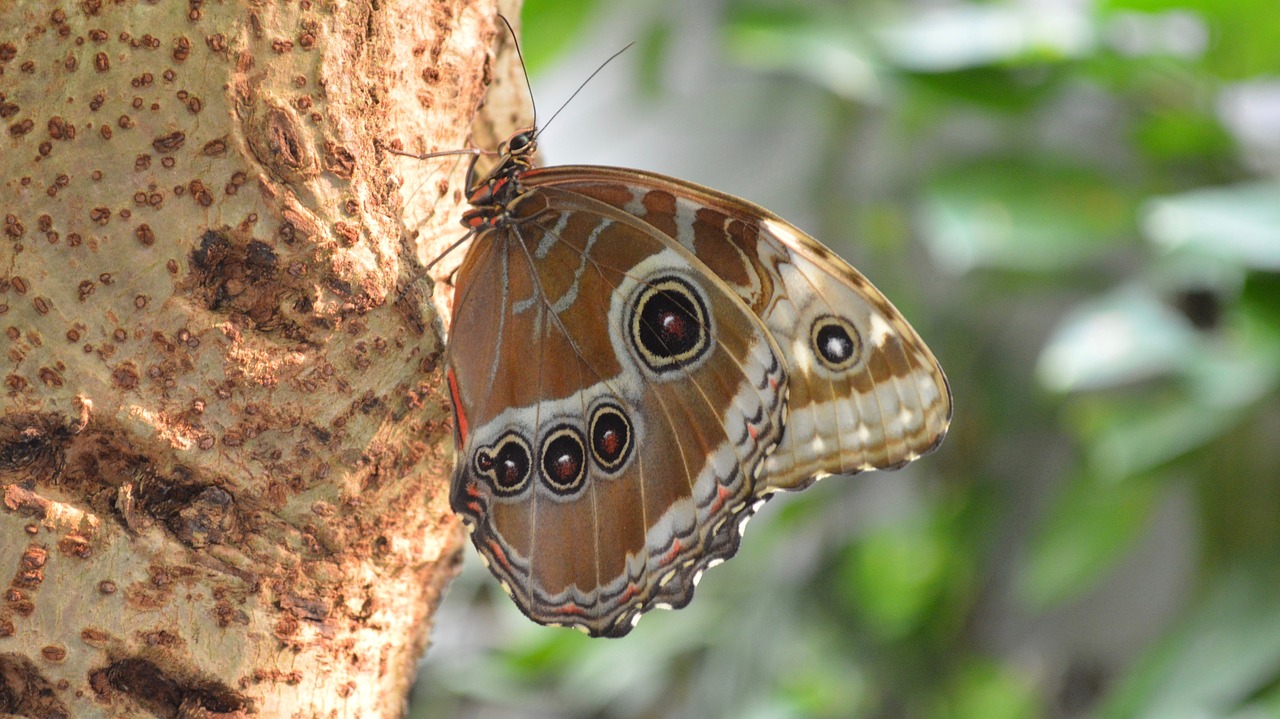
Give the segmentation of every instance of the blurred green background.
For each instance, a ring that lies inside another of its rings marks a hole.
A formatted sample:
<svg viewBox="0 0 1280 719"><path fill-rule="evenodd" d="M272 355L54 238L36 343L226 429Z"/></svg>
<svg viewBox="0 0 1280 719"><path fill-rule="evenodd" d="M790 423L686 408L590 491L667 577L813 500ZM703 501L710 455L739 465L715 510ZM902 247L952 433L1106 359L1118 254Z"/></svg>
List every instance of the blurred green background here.
<svg viewBox="0 0 1280 719"><path fill-rule="evenodd" d="M773 718L812 717L1249 719L1280 716L1280 113L1280 2L1273 0L808 1L528 0L522 40L543 122L604 59L633 39L638 44L599 74L547 129L541 143L548 162L629 165L673 174L749 198L786 217L850 259L899 306L938 355L955 392L955 421L943 448L902 471L829 479L800 494L778 496L752 524L737 559L707 574L687 610L649 614L625 640L591 640L572 631L537 627L521 617L473 556L449 593L413 696L412 717Z"/></svg>

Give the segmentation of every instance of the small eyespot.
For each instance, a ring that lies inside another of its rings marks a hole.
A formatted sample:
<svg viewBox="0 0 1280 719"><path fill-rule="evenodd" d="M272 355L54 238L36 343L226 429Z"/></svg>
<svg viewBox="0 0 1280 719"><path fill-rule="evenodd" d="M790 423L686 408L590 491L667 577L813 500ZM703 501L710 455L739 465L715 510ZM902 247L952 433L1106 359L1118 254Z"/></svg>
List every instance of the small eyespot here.
<svg viewBox="0 0 1280 719"><path fill-rule="evenodd" d="M862 342L856 328L846 319L832 315L823 315L815 320L811 328L811 348L823 366L832 371L844 371L857 364L862 355Z"/></svg>
<svg viewBox="0 0 1280 719"><path fill-rule="evenodd" d="M543 441L541 455L542 474L544 481L550 490L559 495L573 494L583 486L587 470L584 443L579 430L569 425L560 425L553 428Z"/></svg>
<svg viewBox="0 0 1280 719"><path fill-rule="evenodd" d="M489 479L494 488L495 493L501 496L513 496L522 492L528 484L531 464L531 456L528 444L522 437L514 432L508 432L500 437L493 446L478 448L473 463L477 473Z"/></svg>
<svg viewBox="0 0 1280 719"><path fill-rule="evenodd" d="M712 346L710 320L706 302L699 291L691 282L676 276L657 277L643 288L632 305L629 327L633 346L643 363L653 372L661 374L687 368L705 356Z"/></svg>
<svg viewBox="0 0 1280 719"><path fill-rule="evenodd" d="M590 435L592 454L596 463L607 473L613 473L626 464L633 446L631 423L622 409L612 404L602 404L593 411L590 421Z"/></svg>

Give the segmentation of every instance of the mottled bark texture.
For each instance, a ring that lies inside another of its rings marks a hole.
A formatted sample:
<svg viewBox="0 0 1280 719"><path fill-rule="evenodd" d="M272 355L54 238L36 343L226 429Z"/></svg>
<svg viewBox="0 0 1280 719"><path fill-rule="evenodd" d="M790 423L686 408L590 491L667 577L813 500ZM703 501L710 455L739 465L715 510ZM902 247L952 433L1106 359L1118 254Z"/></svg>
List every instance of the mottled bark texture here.
<svg viewBox="0 0 1280 719"><path fill-rule="evenodd" d="M421 260L460 235L461 162L408 160L388 154L386 146L421 151L464 147L487 84L494 79L492 0L187 0L2 0L0 15L0 564L0 713L36 717L392 717L400 715L441 591L453 572L462 541L447 504L449 413L440 386L438 320L419 276Z"/></svg>

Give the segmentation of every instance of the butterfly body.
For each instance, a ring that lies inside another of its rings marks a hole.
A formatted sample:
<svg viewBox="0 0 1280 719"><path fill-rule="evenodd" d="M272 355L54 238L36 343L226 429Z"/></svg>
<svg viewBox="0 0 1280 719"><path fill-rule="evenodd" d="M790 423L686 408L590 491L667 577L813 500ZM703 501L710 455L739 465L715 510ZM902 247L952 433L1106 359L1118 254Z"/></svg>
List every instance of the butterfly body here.
<svg viewBox="0 0 1280 719"><path fill-rule="evenodd" d="M448 364L458 455L450 496L487 565L524 612L539 623L573 625L593 635L624 636L647 609L686 605L703 570L735 554L745 522L772 492L802 488L821 475L898 467L938 446L950 417L950 395L938 363L899 313L859 273L795 227L747 201L661 175L617 168L578 166L533 168L533 133L528 130L507 142L498 167L472 186L464 224L476 233L457 276Z"/></svg>

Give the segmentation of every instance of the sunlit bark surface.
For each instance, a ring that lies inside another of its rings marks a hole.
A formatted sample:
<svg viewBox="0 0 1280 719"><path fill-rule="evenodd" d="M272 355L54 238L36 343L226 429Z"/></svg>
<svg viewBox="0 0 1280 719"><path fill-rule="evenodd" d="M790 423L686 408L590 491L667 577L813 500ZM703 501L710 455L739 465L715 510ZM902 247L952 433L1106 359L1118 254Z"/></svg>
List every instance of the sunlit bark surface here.
<svg viewBox="0 0 1280 719"><path fill-rule="evenodd" d="M461 536L446 503L450 457L447 399L439 392L440 325L421 274L420 260L455 238L463 191L458 163L435 164L391 156L384 147L421 151L465 147L486 86L494 79L492 2L423 2L6 0L0 4L0 489L0 712L35 717L398 716L443 587L454 571Z"/></svg>

